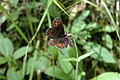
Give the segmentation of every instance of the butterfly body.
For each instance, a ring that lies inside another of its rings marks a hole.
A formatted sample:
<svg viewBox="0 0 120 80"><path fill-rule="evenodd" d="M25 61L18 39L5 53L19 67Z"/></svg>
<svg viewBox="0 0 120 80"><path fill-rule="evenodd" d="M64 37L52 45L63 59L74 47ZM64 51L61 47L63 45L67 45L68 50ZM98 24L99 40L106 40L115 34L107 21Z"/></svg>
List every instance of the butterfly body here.
<svg viewBox="0 0 120 80"><path fill-rule="evenodd" d="M49 45L51 46L55 46L60 49L62 49L68 46L69 44L70 46L70 36L66 35L68 34L64 32L64 29L61 21L60 18L55 18L52 24L52 28L49 28L46 33L48 37L49 39L50 37Z"/></svg>

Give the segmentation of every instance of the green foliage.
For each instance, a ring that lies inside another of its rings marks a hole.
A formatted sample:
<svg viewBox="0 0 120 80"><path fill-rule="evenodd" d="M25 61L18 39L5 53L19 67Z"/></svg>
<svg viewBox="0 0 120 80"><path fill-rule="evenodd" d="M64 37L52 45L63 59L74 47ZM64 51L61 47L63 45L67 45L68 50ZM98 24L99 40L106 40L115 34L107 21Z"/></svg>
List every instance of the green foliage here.
<svg viewBox="0 0 120 80"><path fill-rule="evenodd" d="M108 49L99 45L99 44L94 43L90 42L86 42L88 43L84 46L85 49L90 50L95 50L97 52L95 53L90 57L92 57L100 61L103 61L107 63L115 63L115 59L114 59L112 54L111 54L109 50L108 52Z"/></svg>
<svg viewBox="0 0 120 80"><path fill-rule="evenodd" d="M101 0L101 3L91 0L82 0L78 1L78 0L73 1L69 0L63 1L65 0L29 0L31 1L23 0L4 0L0 2L0 80L57 80L90 80L88 79L95 80L119 80L120 75L119 75L120 51L120 45L119 41L120 41L119 33L120 12L112 8L117 7L112 3L116 3L114 0L113 2ZM51 27L53 19L57 17L61 18L63 24L65 29L71 37L71 42L73 47L68 46L68 47L61 50L55 47L50 47L48 44L49 40L46 34L47 27Z"/></svg>
<svg viewBox="0 0 120 80"><path fill-rule="evenodd" d="M97 80L95 79L100 80L119 80L120 78L119 79L120 75L120 74L116 72L108 72L104 73L90 80Z"/></svg>
<svg viewBox="0 0 120 80"><path fill-rule="evenodd" d="M72 64L69 62L62 61L62 59L65 59L65 57L59 53L58 58L58 59L60 66L67 75L73 68Z"/></svg>
<svg viewBox="0 0 120 80"><path fill-rule="evenodd" d="M10 80L21 80L22 79L19 71L15 71L15 68L9 68L7 72L7 79Z"/></svg>
<svg viewBox="0 0 120 80"><path fill-rule="evenodd" d="M64 73L62 69L57 66L52 66L48 68L45 72L45 74L49 75L50 76L55 77L59 79L71 79L68 75ZM62 76L62 77L61 78L61 76Z"/></svg>
<svg viewBox="0 0 120 80"><path fill-rule="evenodd" d="M14 59L18 59L24 56L25 53L24 53L26 49L26 47L22 47L20 48L13 53L13 57ZM32 51L32 47L29 47L28 52L31 52Z"/></svg>

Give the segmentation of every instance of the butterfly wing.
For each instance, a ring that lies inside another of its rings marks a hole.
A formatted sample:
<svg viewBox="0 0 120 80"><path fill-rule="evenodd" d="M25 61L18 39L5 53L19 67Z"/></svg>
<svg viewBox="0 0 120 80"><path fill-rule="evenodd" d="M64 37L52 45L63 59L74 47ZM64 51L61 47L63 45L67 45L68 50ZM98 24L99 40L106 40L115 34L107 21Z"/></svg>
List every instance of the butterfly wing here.
<svg viewBox="0 0 120 80"><path fill-rule="evenodd" d="M56 47L60 49L62 49L68 46L67 42L66 41L65 37L63 37L59 38L56 42Z"/></svg>
<svg viewBox="0 0 120 80"><path fill-rule="evenodd" d="M74 47L72 43L71 45L71 43L70 39L71 41L70 36L65 36L67 37L60 37L57 41L56 39L56 44L55 44L57 48L61 49L66 48L67 48L68 44L70 47Z"/></svg>
<svg viewBox="0 0 120 80"><path fill-rule="evenodd" d="M75 47L71 44L70 39L70 37L68 36L64 37L62 37L54 39L50 39L49 44L49 46L55 46L60 49L66 48L69 44L70 47Z"/></svg>
<svg viewBox="0 0 120 80"><path fill-rule="evenodd" d="M52 24L52 28L49 28L46 33L49 38L52 39L58 38L65 35L63 34L65 33L64 30L62 23L60 19L61 18L55 18Z"/></svg>
<svg viewBox="0 0 120 80"><path fill-rule="evenodd" d="M66 42L63 36L62 38L52 39L50 39L49 44L48 42L49 46L55 46L60 49L62 49L66 47L67 47Z"/></svg>
<svg viewBox="0 0 120 80"><path fill-rule="evenodd" d="M50 45L48 46L55 46L56 44L56 40L52 39L51 39L48 44Z"/></svg>

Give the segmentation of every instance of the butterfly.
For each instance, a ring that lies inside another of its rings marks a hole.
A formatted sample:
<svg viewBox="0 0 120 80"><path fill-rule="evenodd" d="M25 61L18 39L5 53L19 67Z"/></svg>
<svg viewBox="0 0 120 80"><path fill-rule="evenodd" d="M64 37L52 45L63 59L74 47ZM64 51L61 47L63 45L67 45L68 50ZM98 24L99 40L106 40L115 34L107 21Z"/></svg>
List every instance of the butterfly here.
<svg viewBox="0 0 120 80"><path fill-rule="evenodd" d="M55 46L60 49L67 48L67 47L69 44L72 48L73 46L70 41L70 36L67 35L67 33L65 33L63 26L63 25L60 18L55 18L53 22L52 23L52 28L48 28L48 31L47 29L46 34L50 40L49 43L50 46Z"/></svg>

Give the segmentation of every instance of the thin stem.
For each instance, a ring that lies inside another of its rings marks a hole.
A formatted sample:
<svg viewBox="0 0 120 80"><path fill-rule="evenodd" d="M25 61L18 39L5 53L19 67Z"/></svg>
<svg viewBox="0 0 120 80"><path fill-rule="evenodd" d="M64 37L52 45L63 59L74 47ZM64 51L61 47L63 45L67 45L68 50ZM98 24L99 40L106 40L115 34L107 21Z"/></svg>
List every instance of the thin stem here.
<svg viewBox="0 0 120 80"><path fill-rule="evenodd" d="M30 75L29 80L32 80L34 68L35 66L35 62L37 58L37 51L39 47L40 41L38 40L36 45L36 49L34 53L32 66L31 70L31 74Z"/></svg>
<svg viewBox="0 0 120 80"><path fill-rule="evenodd" d="M29 42L26 48L24 60L23 65L22 73L22 77L24 80L25 72L26 65L27 57L27 51L29 46L32 42L36 36L39 31L44 20L47 14L49 8L52 3L52 1L50 0L48 0L48 5L45 11L39 24L36 32L32 38Z"/></svg>
<svg viewBox="0 0 120 80"><path fill-rule="evenodd" d="M80 62L76 61L76 80L78 79L78 67L79 63ZM73 40L75 45L76 56L78 59L78 52L75 39Z"/></svg>

